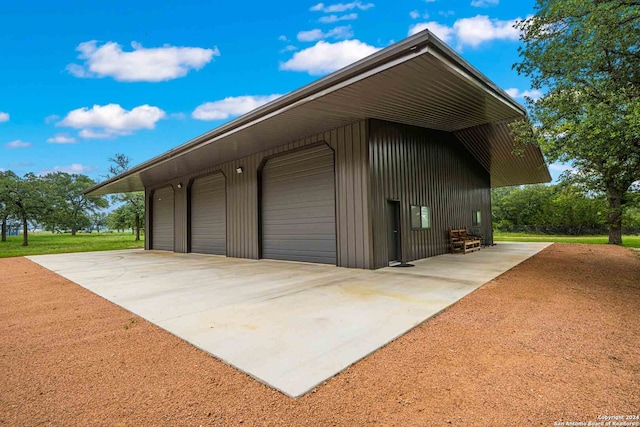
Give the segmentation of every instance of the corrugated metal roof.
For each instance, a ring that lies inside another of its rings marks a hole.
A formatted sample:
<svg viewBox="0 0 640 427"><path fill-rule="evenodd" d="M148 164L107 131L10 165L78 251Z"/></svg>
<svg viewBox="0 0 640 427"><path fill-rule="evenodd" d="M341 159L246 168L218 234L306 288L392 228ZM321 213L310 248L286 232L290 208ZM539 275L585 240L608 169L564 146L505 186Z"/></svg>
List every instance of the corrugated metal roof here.
<svg viewBox="0 0 640 427"><path fill-rule="evenodd" d="M525 115L525 109L434 36L425 30L236 119L134 168L127 172L97 185L88 191L94 194L135 191L162 181L232 160L320 132L368 118L373 118L446 131L453 132L492 175L492 186L500 186L549 181L550 177L541 152L537 147L528 147L523 158L511 155L513 142L504 123Z"/></svg>

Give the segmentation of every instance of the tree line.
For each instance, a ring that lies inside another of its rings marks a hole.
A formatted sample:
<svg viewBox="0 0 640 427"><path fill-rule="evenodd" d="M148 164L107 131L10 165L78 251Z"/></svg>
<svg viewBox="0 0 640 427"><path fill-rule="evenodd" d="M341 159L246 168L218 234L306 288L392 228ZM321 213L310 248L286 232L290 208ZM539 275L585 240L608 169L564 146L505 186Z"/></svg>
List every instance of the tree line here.
<svg viewBox="0 0 640 427"><path fill-rule="evenodd" d="M579 186L568 182L563 182L555 185L530 185L519 187L505 187L492 190L492 212L494 229L507 232L520 232L575 235L594 234L607 234L610 209L606 194L590 192ZM640 234L640 198L637 192L632 192L622 214L623 234Z"/></svg>
<svg viewBox="0 0 640 427"><path fill-rule="evenodd" d="M139 192L114 195L109 198L102 196L88 196L84 192L97 183L85 174L71 174L64 172L58 172L39 175L28 173L21 177L9 170L0 172L0 211L1 241L6 243L9 226L22 230L23 246L28 246L29 229L37 227L52 232L69 232L75 236L79 230L95 230L99 232L101 228L106 227L115 230L131 229L135 232L136 240L140 240L140 231L144 226L144 194ZM110 175L115 175L129 168L129 158L121 154L117 154L111 161ZM109 207L117 206L110 213L106 211Z"/></svg>

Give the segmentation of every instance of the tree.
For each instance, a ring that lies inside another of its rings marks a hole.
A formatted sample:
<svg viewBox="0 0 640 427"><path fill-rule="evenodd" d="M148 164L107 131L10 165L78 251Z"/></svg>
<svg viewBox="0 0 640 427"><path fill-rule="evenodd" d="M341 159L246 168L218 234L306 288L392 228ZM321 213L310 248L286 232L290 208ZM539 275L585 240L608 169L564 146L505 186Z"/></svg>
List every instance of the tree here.
<svg viewBox="0 0 640 427"><path fill-rule="evenodd" d="M15 182L20 179L11 171L2 171L0 174L0 229L1 241L6 243L7 227L7 222L11 213L11 209L13 208L13 203L11 198L10 189L15 187Z"/></svg>
<svg viewBox="0 0 640 427"><path fill-rule="evenodd" d="M50 214L50 206L44 195L42 179L32 173L28 173L21 179L14 174L12 179L8 180L6 189L10 215L20 220L23 230L23 246L28 246L28 225L29 221L36 221Z"/></svg>
<svg viewBox="0 0 640 427"><path fill-rule="evenodd" d="M123 204L109 214L106 220L109 228L117 230L122 230L130 228L135 232L136 224L144 225L144 218L140 219L136 214L136 208L130 204Z"/></svg>
<svg viewBox="0 0 640 427"><path fill-rule="evenodd" d="M494 220L499 229L507 231L534 231L538 232L545 231L546 220L553 197L554 188L550 186L540 185L530 185L522 188L514 187L494 190L492 202L493 214Z"/></svg>
<svg viewBox="0 0 640 427"><path fill-rule="evenodd" d="M140 228L145 215L145 197L143 192L131 192L129 193L122 193L113 196L113 200L117 202L123 203L129 206L129 210L133 217L134 221L133 225L136 235L135 240L140 241ZM109 169L109 177L121 174L129 169L131 160L128 156L120 153L116 153L115 156L109 159L112 163Z"/></svg>
<svg viewBox="0 0 640 427"><path fill-rule="evenodd" d="M606 211L606 203L601 196L585 194L580 187L567 183L564 183L554 186L553 198L550 203L546 217L549 230L571 235L592 234L601 232L606 221L604 214Z"/></svg>
<svg viewBox="0 0 640 427"><path fill-rule="evenodd" d="M523 47L519 49L521 61L513 66L518 73L530 77L533 88L547 92L538 101L527 100L530 111L530 123L518 120L511 125L517 144L538 143L550 161L571 162L576 169L571 178L590 190L605 193L608 204L609 244L622 244L622 217L632 184L640 179L640 0L537 0L535 15L516 24L522 32Z"/></svg>
<svg viewBox="0 0 640 427"><path fill-rule="evenodd" d="M107 213L103 212L94 212L91 216L91 223L98 233L100 232L100 228L106 226L107 224L107 217L108 217Z"/></svg>
<svg viewBox="0 0 640 427"><path fill-rule="evenodd" d="M499 230L504 231L529 232L576 235L589 234L601 234L606 230L607 218L607 202L602 194L585 191L583 187L567 182L563 182L555 185L530 185L519 187L509 187L492 189L492 212L494 227ZM637 233L640 228L637 215L640 202L632 200L628 203L625 213L625 231L630 234Z"/></svg>
<svg viewBox="0 0 640 427"><path fill-rule="evenodd" d="M91 215L101 209L108 207L108 202L104 197L84 195L84 191L96 183L87 176L80 174L70 174L63 172L47 174L43 179L45 192L50 204L50 210L45 222L53 229L57 228L70 229L74 237L78 230L91 225Z"/></svg>
<svg viewBox="0 0 640 427"><path fill-rule="evenodd" d="M123 230L130 227L130 219L126 211L126 205L123 205L110 212L106 219L109 229L114 230Z"/></svg>

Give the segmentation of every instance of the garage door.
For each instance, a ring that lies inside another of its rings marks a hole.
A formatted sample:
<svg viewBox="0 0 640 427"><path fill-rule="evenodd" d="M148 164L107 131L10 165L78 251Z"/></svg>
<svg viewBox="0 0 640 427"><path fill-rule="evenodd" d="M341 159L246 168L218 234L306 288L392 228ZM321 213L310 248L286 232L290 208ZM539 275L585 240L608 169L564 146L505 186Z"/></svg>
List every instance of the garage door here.
<svg viewBox="0 0 640 427"><path fill-rule="evenodd" d="M262 258L336 264L335 197L333 150L323 145L279 156L268 160L262 173Z"/></svg>
<svg viewBox="0 0 640 427"><path fill-rule="evenodd" d="M167 250L174 251L174 192L172 186L167 186L154 191L152 203L152 249Z"/></svg>
<svg viewBox="0 0 640 427"><path fill-rule="evenodd" d="M191 188L191 252L200 253L226 255L226 207L225 176L219 173L196 179Z"/></svg>

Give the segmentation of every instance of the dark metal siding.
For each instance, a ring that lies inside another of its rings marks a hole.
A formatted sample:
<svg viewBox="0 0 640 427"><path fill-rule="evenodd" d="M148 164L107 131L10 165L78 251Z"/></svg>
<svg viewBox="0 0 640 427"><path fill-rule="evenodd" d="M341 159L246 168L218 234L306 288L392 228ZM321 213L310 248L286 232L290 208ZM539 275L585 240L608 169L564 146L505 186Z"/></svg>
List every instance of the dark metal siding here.
<svg viewBox="0 0 640 427"><path fill-rule="evenodd" d="M175 220L174 224L187 224L188 216L188 199L187 182L181 180L178 184L174 184L175 192L175 205L174 216ZM181 228L179 231L174 227L175 236L174 243L175 244L174 251L177 252L184 253L188 252L188 230Z"/></svg>
<svg viewBox="0 0 640 427"><path fill-rule="evenodd" d="M176 190L176 214L175 231L176 239L176 251L186 252L188 232L186 194L185 188L187 183L196 177L218 171L223 171L227 179L227 256L258 259L260 255L259 234L258 170L263 161L267 157L302 147L325 142L335 151L336 230L337 234L337 265L345 267L372 268L372 251L369 234L371 227L367 203L369 188L369 157L367 131L367 120L354 123L314 135L229 162L217 165L212 160L212 166L171 180L172 184L182 183L185 187ZM178 201L178 195L184 191L184 203ZM238 167L243 167L243 174L235 173Z"/></svg>
<svg viewBox="0 0 640 427"><path fill-rule="evenodd" d="M151 216L151 207L152 203L151 202L152 192L147 188L144 193L145 193L145 216L144 220L145 228L145 233L144 244L145 250L151 249L152 229L152 225L150 220Z"/></svg>
<svg viewBox="0 0 640 427"><path fill-rule="evenodd" d="M387 200L399 200L400 208L402 257L407 261L438 255L448 251L448 227L466 227L472 231L472 212L479 209L482 213L482 224L478 232L484 234L488 242L492 242L492 234L490 204L490 175L452 134L444 132L376 120L370 120L371 205L372 229L374 253L374 268L387 266L387 221L385 213ZM431 228L424 230L411 230L409 213L411 205L429 206L431 210Z"/></svg>
<svg viewBox="0 0 640 427"><path fill-rule="evenodd" d="M189 191L191 200L190 209L190 244L191 252L222 255L226 255L226 200L225 177L221 172L195 179L192 184Z"/></svg>
<svg viewBox="0 0 640 427"><path fill-rule="evenodd" d="M174 251L174 191L170 185L154 190L152 198L152 212L151 214L153 223L152 226L152 248L154 249Z"/></svg>
<svg viewBox="0 0 640 427"><path fill-rule="evenodd" d="M268 160L261 172L262 238L262 258L336 264L336 226L334 153L326 144L316 146L273 157Z"/></svg>

